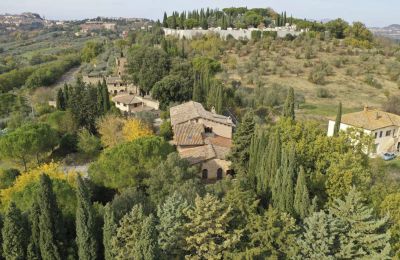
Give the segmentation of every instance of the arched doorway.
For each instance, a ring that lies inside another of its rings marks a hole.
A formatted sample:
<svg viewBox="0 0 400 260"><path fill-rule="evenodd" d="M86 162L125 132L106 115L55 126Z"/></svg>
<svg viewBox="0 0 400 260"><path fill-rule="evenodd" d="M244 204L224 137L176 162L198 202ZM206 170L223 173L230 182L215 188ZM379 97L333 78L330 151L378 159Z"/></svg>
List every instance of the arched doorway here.
<svg viewBox="0 0 400 260"><path fill-rule="evenodd" d="M208 179L208 170L207 169L203 169L202 172L202 179Z"/></svg>
<svg viewBox="0 0 400 260"><path fill-rule="evenodd" d="M218 168L217 173L217 180L221 180L223 177L223 172L222 168Z"/></svg>

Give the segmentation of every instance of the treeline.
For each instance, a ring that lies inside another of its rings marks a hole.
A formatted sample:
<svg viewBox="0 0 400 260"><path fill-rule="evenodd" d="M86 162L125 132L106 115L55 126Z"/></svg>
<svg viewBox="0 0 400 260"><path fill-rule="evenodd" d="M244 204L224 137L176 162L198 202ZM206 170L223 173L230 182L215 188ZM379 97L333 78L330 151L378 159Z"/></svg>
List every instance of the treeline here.
<svg viewBox="0 0 400 260"><path fill-rule="evenodd" d="M34 88L42 86L49 86L54 83L67 71L73 67L80 64L80 56L72 54L65 57L60 60L50 62L43 65L30 66L18 69L15 69L9 72L0 75L0 93L5 93L16 88L19 88L24 85L30 88Z"/></svg>
<svg viewBox="0 0 400 260"><path fill-rule="evenodd" d="M33 89L42 86L49 86L57 82L58 79L65 73L72 68L80 64L81 61L88 62L103 51L103 44L98 42L87 42L85 46L81 52L76 54L69 54L62 56L57 60L37 65L23 67L21 68L16 68L6 73L0 74L0 93L5 93L14 89L17 89L23 86ZM40 63L38 60L33 63Z"/></svg>
<svg viewBox="0 0 400 260"><path fill-rule="evenodd" d="M222 11L217 9L209 9L211 8L190 11L186 12L173 12L171 16L167 16L165 12L163 19L162 26L165 27L174 29L178 28L183 29L191 29L195 27L201 27L206 30L210 27L220 27L224 29L230 27L247 29L249 27L256 27L262 23L268 26L274 21L279 25L283 24L286 19L286 14L279 15L273 10L269 8L258 8L248 9L244 7L235 8L224 8Z"/></svg>

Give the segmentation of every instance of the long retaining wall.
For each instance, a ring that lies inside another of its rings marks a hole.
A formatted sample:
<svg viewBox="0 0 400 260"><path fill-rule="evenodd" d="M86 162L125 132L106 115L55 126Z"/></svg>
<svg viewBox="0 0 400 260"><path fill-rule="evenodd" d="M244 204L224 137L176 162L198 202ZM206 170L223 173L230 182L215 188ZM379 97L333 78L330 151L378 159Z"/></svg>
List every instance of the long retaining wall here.
<svg viewBox="0 0 400 260"><path fill-rule="evenodd" d="M264 31L277 32L277 37L282 38L289 34L296 36L300 35L304 31L297 31L284 29L278 30L270 30L248 29L236 29L238 30L232 29L224 30L217 28L211 28L207 30L201 29L182 30L178 29L163 28L165 35L169 36L173 36L182 39L182 38L191 39L212 33L220 35L221 38L225 40L230 34L233 38L237 40L244 39L250 40L251 38L252 31Z"/></svg>

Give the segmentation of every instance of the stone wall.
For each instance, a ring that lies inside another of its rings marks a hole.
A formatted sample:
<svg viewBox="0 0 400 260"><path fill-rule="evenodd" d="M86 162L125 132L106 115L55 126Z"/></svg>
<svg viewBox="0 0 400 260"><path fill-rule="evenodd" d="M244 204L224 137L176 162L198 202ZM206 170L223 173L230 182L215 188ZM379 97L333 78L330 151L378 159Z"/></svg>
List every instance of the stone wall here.
<svg viewBox="0 0 400 260"><path fill-rule="evenodd" d="M229 35L233 37L233 38L237 40L244 39L250 40L251 38L252 31L273 31L277 32L277 37L283 38L287 35L290 34L294 36L298 36L305 31L297 31L288 28L282 27L283 28L272 29L268 28L263 30L253 28L251 29L232 29L228 28L227 30L223 30L219 28L211 28L207 30L199 29L183 30L177 29L163 28L164 32L166 36L172 36L180 38L180 39L185 38L190 40L196 37L200 37L209 34L218 34L222 39L226 40Z"/></svg>

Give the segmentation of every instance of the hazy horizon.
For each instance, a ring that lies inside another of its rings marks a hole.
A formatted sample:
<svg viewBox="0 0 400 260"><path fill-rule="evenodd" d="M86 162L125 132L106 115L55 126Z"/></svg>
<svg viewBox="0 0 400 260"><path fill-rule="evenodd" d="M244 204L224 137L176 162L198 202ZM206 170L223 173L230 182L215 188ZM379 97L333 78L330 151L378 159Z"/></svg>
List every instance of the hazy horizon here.
<svg viewBox="0 0 400 260"><path fill-rule="evenodd" d="M155 20L161 19L165 10L169 14L173 11L182 11L208 7L221 9L226 7L239 6L246 6L250 8L259 7L270 7L278 12L287 11L288 15L293 14L294 17L312 19L316 20L342 18L350 22L357 21L363 22L370 27L380 27L392 24L400 23L397 12L400 8L400 2L395 0L369 1L355 0L351 1L339 0L332 1L320 0L304 0L300 3L286 0L273 0L269 1L253 0L248 1L240 0L231 1L225 0L205 0L192 2L177 0L164 1L160 0L151 0L146 2L134 0L115 0L111 1L107 0L57 0L57 4L49 0L1 0L0 5L0 11L2 14L7 13L15 14L25 12L32 12L37 13L48 19L57 19L61 20L94 18L99 16L110 17L126 17L147 18Z"/></svg>

